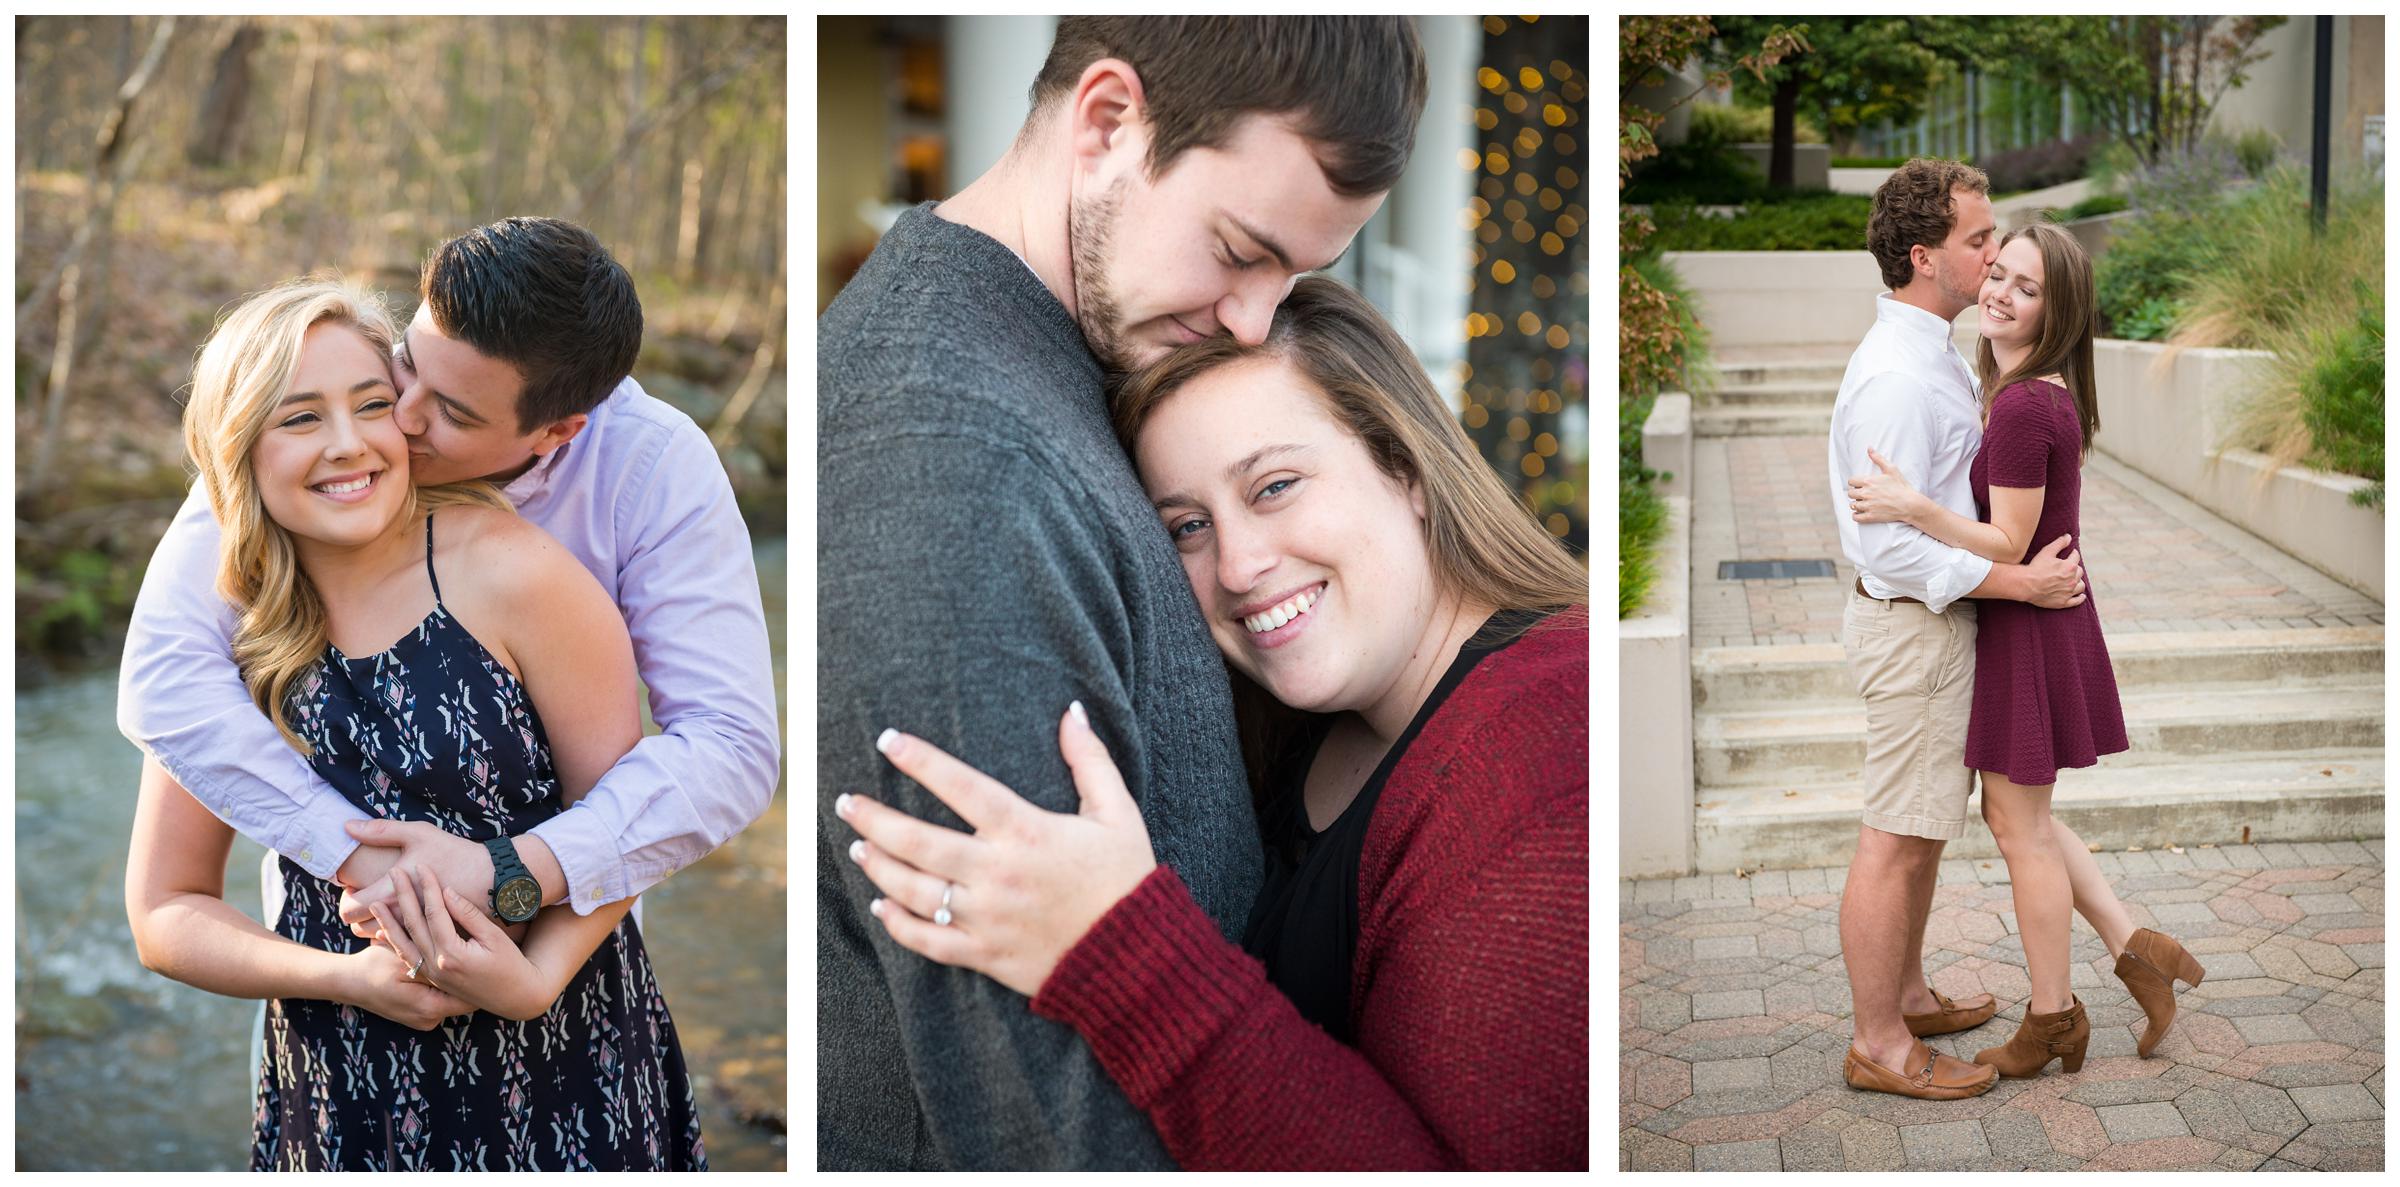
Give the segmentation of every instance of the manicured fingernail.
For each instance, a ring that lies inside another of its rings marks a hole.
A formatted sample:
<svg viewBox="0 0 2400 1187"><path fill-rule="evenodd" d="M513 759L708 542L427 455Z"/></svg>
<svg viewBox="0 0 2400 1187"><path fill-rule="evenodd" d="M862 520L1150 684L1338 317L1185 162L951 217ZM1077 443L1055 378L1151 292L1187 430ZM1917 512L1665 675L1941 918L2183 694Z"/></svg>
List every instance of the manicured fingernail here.
<svg viewBox="0 0 2400 1187"><path fill-rule="evenodd" d="M878 735L875 744L877 750L888 755L897 741L899 734L896 729L887 728Z"/></svg>
<svg viewBox="0 0 2400 1187"><path fill-rule="evenodd" d="M846 819L850 815L852 808L852 798L848 793L837 795L835 805L836 815Z"/></svg>
<svg viewBox="0 0 2400 1187"><path fill-rule="evenodd" d="M870 913L880 919L885 912L885 900L879 897L871 901L869 907Z"/></svg>
<svg viewBox="0 0 2400 1187"><path fill-rule="evenodd" d="M1087 712L1078 698L1071 702L1069 712L1077 724L1087 729L1090 728Z"/></svg>
<svg viewBox="0 0 2400 1187"><path fill-rule="evenodd" d="M853 840L848 849L848 856L854 863L863 864L865 853L865 843L861 840Z"/></svg>

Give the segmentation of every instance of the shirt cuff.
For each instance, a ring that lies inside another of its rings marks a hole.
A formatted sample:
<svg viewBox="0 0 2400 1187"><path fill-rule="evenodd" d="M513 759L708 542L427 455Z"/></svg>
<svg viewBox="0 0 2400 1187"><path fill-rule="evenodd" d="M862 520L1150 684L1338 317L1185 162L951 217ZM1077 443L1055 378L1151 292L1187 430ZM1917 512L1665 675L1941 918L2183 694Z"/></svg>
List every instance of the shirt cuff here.
<svg viewBox="0 0 2400 1187"><path fill-rule="evenodd" d="M314 812L297 813L294 824L275 845L277 853L291 860L315 877L328 882L334 882L339 869L360 844L347 833L345 826L349 820L372 819L341 796L329 794L328 798L351 811L350 815L333 818Z"/></svg>
<svg viewBox="0 0 2400 1187"><path fill-rule="evenodd" d="M1951 604L1981 585L1989 575L1995 562L1979 555L1961 550L1962 554L1952 566L1936 573L1925 600L1930 612L1941 613Z"/></svg>
<svg viewBox="0 0 2400 1187"><path fill-rule="evenodd" d="M578 811L572 805L529 831L548 846L559 864L566 883L566 903L579 915L587 915L601 906L630 896L625 868L618 855L613 836L591 811Z"/></svg>

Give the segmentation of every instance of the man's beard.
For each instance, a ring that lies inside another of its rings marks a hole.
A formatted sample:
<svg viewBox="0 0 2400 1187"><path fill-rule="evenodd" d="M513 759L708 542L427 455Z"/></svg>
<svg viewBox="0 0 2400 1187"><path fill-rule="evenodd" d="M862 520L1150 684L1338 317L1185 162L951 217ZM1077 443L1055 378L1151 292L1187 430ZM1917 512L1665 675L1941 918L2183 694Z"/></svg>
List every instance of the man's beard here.
<svg viewBox="0 0 2400 1187"><path fill-rule="evenodd" d="M1937 264L1936 277L1937 288L1943 296L1958 303L1961 311L1980 305L1981 270L1965 279L1963 288L1952 287L1962 278L1955 275L1946 264Z"/></svg>
<svg viewBox="0 0 2400 1187"><path fill-rule="evenodd" d="M1108 372L1132 371L1135 361L1120 329L1119 308L1107 281L1107 263L1111 257L1113 231L1125 182L1121 179L1096 198L1078 200L1071 204L1069 230L1071 269L1070 285L1075 301L1075 318L1090 351Z"/></svg>

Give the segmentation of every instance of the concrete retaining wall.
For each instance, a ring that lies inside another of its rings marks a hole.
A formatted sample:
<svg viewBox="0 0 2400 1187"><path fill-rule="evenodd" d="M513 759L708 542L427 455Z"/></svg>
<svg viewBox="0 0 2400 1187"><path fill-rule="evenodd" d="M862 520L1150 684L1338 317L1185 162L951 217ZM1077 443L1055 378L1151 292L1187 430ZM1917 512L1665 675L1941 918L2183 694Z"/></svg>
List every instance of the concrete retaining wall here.
<svg viewBox="0 0 2400 1187"><path fill-rule="evenodd" d="M1669 497L1666 531L1654 556L1658 575L1649 604L1640 615L1620 622L1619 770L1620 878L1687 874L1694 868L1694 749L1690 634L1689 569L1690 499Z"/></svg>
<svg viewBox="0 0 2400 1187"><path fill-rule="evenodd" d="M1829 187L1831 146L1823 144L1794 144L1793 149L1793 187L1797 189L1825 189ZM1763 142L1733 144L1732 148L1753 166L1761 177L1768 177L1773 145Z"/></svg>
<svg viewBox="0 0 2400 1187"><path fill-rule="evenodd" d="M1643 466L1666 475L1657 482L1657 493L1664 497L1690 497L1692 485L1690 474L1693 457L1692 397L1684 393L1662 393L1656 399L1643 427Z"/></svg>
<svg viewBox="0 0 2400 1187"><path fill-rule="evenodd" d="M2274 468L2270 459L2248 450L2222 449L2241 401L2257 389L2273 357L2263 351L2187 348L2168 359L2168 346L2103 338L2094 346L2102 428L2095 445L2115 458L2348 585L2381 600L2384 596L2384 515L2348 502L2350 493L2370 485L2363 479L2294 467Z"/></svg>

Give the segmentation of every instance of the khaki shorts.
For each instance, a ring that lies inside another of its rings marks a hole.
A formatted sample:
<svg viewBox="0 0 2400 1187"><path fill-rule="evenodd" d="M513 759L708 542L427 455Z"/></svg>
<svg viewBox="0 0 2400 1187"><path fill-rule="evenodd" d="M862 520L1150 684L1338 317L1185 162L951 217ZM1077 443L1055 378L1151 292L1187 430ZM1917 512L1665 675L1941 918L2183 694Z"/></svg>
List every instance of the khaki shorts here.
<svg viewBox="0 0 2400 1187"><path fill-rule="evenodd" d="M1962 598L1937 615L1919 603L1875 600L1851 590L1845 610L1842 640L1847 661L1867 711L1864 824L1892 834L1946 840L1964 835L1974 774L1964 763L1964 746L1972 705L1976 631L1975 604Z"/></svg>

